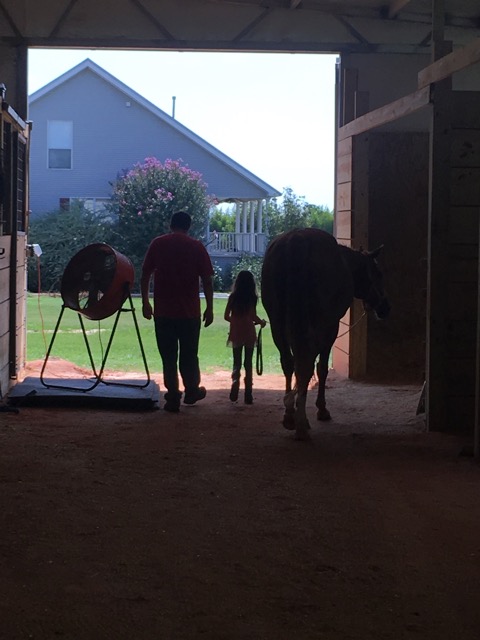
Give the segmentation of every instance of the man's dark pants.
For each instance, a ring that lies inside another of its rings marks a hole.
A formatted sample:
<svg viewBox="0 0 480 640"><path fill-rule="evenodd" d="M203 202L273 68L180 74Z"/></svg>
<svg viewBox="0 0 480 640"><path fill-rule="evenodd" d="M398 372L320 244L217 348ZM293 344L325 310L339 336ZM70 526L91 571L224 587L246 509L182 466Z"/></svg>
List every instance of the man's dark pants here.
<svg viewBox="0 0 480 640"><path fill-rule="evenodd" d="M164 382L167 392L164 399L173 401L180 400L181 394L179 389L178 368L182 378L186 393L193 393L198 389L200 382L200 374L198 352L201 318L183 318L177 319L158 317L155 320L155 330L158 349L162 360Z"/></svg>

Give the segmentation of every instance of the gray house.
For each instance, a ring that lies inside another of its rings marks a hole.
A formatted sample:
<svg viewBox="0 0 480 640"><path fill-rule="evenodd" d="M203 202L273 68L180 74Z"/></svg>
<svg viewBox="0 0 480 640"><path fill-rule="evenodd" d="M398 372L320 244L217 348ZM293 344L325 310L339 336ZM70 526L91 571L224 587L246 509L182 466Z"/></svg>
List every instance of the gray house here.
<svg viewBox="0 0 480 640"><path fill-rule="evenodd" d="M200 172L210 192L220 201L236 203L236 231L231 234L217 234L208 240L211 255L235 255L246 251L262 255L266 246L262 215L265 200L278 196L279 192L204 140L90 60L87 59L31 95L29 99L29 118L33 123L30 156L30 208L32 217L67 206L70 202L79 200L94 211L102 208L111 195L110 182L123 170L148 157L181 159L192 169Z"/></svg>

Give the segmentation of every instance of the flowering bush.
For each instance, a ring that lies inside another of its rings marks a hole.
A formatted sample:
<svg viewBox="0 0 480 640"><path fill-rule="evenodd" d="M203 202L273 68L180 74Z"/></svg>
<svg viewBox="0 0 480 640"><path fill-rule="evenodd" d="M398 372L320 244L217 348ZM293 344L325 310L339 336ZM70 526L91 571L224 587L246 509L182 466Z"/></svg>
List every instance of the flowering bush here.
<svg viewBox="0 0 480 640"><path fill-rule="evenodd" d="M171 216L175 211L183 210L189 213L193 219L190 234L194 237L204 240L209 212L214 201L213 196L207 195L207 186L200 173L192 170L180 159L176 160L167 159L164 163L151 156L120 175L113 184L112 202L109 206L110 212L118 216L116 247L131 259L137 269L141 266L145 252L150 242L154 237L168 232Z"/></svg>

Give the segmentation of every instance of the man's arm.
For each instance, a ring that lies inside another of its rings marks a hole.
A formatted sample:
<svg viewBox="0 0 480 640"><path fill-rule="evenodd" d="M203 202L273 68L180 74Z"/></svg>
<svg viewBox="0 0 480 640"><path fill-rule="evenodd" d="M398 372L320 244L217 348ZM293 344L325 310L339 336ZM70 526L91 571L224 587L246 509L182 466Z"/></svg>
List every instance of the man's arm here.
<svg viewBox="0 0 480 640"><path fill-rule="evenodd" d="M226 308L225 306L224 319L228 322L230 322L232 313L231 312L231 308L230 297L227 301Z"/></svg>
<svg viewBox="0 0 480 640"><path fill-rule="evenodd" d="M206 307L203 316L204 324L205 328L212 324L213 320L213 280L212 276L209 276L201 278L206 303Z"/></svg>
<svg viewBox="0 0 480 640"><path fill-rule="evenodd" d="M143 317L149 320L152 317L153 313L152 307L149 300L149 292L151 276L151 272L145 269L142 269L141 282L142 310Z"/></svg>

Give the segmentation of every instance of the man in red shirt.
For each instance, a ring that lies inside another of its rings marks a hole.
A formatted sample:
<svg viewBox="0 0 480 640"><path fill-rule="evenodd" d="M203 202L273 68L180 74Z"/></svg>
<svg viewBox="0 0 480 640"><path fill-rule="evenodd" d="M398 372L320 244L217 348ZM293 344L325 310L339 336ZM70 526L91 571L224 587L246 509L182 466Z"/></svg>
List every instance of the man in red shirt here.
<svg viewBox="0 0 480 640"><path fill-rule="evenodd" d="M178 368L185 388L184 404L192 404L206 397L206 388L200 386L200 373L198 357L198 351L201 321L201 308L199 296L199 279L202 283L207 307L203 314L204 327L208 327L213 321L213 267L209 256L203 244L187 235L191 224L191 216L182 210L173 214L170 225L171 233L156 237L150 244L144 259L141 280L142 306L143 316L147 319L154 317L156 338L160 355L162 359L164 383L166 389L164 410L178 413L182 394L179 389ZM150 281L153 274L154 288L153 293L154 305L153 312L149 299Z"/></svg>

